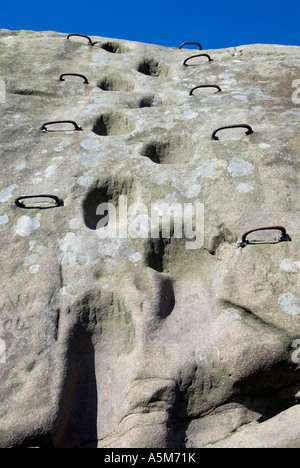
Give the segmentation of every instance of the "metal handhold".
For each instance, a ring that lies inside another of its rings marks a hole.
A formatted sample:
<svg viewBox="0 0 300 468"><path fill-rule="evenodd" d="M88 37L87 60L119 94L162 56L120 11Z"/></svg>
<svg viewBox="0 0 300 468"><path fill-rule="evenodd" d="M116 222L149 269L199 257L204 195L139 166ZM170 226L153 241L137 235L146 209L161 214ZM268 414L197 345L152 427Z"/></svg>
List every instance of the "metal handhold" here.
<svg viewBox="0 0 300 468"><path fill-rule="evenodd" d="M252 129L249 125L243 124L236 124L238 125L233 125L221 127L214 131L211 138L214 140L218 140L219 139L216 135L216 133L222 130L236 128L246 128L247 130L246 135L250 135L250 134L254 133Z"/></svg>
<svg viewBox="0 0 300 468"><path fill-rule="evenodd" d="M201 57L203 56L208 58L209 62L213 61L213 59L207 54L200 54L192 56L191 56L186 59L183 63L184 66L188 66L187 63L187 61L194 58Z"/></svg>
<svg viewBox="0 0 300 468"><path fill-rule="evenodd" d="M62 206L64 205L63 200L56 196L54 195L42 194L40 195L34 195L22 196L18 197L15 201L16 206L20 207L21 208L26 208L25 204L21 202L21 200L37 198L49 198L54 200L55 201L55 205L52 206Z"/></svg>
<svg viewBox="0 0 300 468"><path fill-rule="evenodd" d="M57 124L65 123L69 123L73 125L74 125L74 129L79 131L83 130L77 123L71 120L64 120L62 121L53 121L44 123L40 128L43 132L47 132L47 128L46 127L50 125Z"/></svg>
<svg viewBox="0 0 300 468"><path fill-rule="evenodd" d="M64 77L67 76L76 76L80 77L84 79L84 84L88 84L88 80L87 79L84 75L75 73L65 73L61 75L59 79L61 81L65 81Z"/></svg>
<svg viewBox="0 0 300 468"><path fill-rule="evenodd" d="M191 90L189 95L191 96L193 95L193 91L199 88L216 88L218 90L217 93L222 91L220 87L217 85L200 85L195 87Z"/></svg>
<svg viewBox="0 0 300 468"><path fill-rule="evenodd" d="M249 240L247 240L247 236L252 233L257 231L272 230L277 230L281 231L281 234L278 239L278 243L283 242L289 242L292 240L284 227L280 226L272 226L270 227L263 227L247 231L242 236L237 242L237 246L243 248L247 245L251 244Z"/></svg>
<svg viewBox="0 0 300 468"><path fill-rule="evenodd" d="M86 35L73 33L67 36L67 39L68 41L70 37L75 36L76 36L88 39L88 45L94 46L93 45L96 43L93 43L90 37Z"/></svg>
<svg viewBox="0 0 300 468"><path fill-rule="evenodd" d="M181 44L179 48L180 50L183 46L188 45L195 45L199 46L199 49L202 50L202 47L200 43L194 42L185 42Z"/></svg>

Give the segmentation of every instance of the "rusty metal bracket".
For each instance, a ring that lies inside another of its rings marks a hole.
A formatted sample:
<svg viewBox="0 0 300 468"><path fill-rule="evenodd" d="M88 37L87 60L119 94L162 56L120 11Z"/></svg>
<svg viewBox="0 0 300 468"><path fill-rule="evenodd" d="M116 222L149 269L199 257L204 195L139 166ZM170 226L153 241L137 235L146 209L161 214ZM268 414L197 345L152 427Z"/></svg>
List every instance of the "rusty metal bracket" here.
<svg viewBox="0 0 300 468"><path fill-rule="evenodd" d="M56 196L54 195L42 194L40 195L34 195L22 196L18 197L15 201L16 206L22 208L27 208L26 206L21 200L29 199L42 198L49 198L54 200L55 201L55 205L52 206L63 206L64 204L63 200Z"/></svg>
<svg viewBox="0 0 300 468"><path fill-rule="evenodd" d="M183 63L184 66L188 66L187 64L187 60L188 61L191 59L199 57L207 57L209 61L210 62L214 60L207 54L196 54L198 55L191 56L186 59Z"/></svg>
<svg viewBox="0 0 300 468"><path fill-rule="evenodd" d="M218 140L219 139L216 135L216 133L222 130L236 128L246 128L247 130L246 135L250 135L250 134L254 133L252 128L248 125L244 124L236 124L238 125L233 125L221 127L214 131L211 138L214 140Z"/></svg>
<svg viewBox="0 0 300 468"><path fill-rule="evenodd" d="M44 123L40 128L43 132L47 132L47 126L55 124L68 123L74 125L74 129L78 131L84 130L77 124L77 123L71 120L64 120L60 121L53 121Z"/></svg>
<svg viewBox="0 0 300 468"><path fill-rule="evenodd" d="M84 84L88 84L89 83L88 80L84 75L75 73L65 73L61 75L59 79L61 81L65 81L64 77L67 76L75 76L83 78L84 82Z"/></svg>
<svg viewBox="0 0 300 468"><path fill-rule="evenodd" d="M88 45L93 46L96 44L94 43L93 43L90 37L86 35L73 33L67 36L67 40L69 40L70 37L75 36L84 38L88 39Z"/></svg>
<svg viewBox="0 0 300 468"><path fill-rule="evenodd" d="M215 88L219 91L216 92L218 93L222 91L220 87L217 85L200 85L195 87L191 90L189 95L192 96L194 91L195 90L199 88Z"/></svg>
<svg viewBox="0 0 300 468"><path fill-rule="evenodd" d="M202 50L202 45L200 43L194 42L185 42L181 44L179 48L180 49L182 49L183 46L188 45L195 45L199 46L199 50Z"/></svg>
<svg viewBox="0 0 300 468"><path fill-rule="evenodd" d="M250 230L244 233L241 238L237 242L237 246L243 248L250 244L258 244L256 243L252 243L247 239L248 235L252 233L257 231L272 230L277 230L281 231L281 234L278 239L278 243L283 242L289 242L292 240L287 232L285 227L281 226L272 226L270 227L263 227L255 229Z"/></svg>

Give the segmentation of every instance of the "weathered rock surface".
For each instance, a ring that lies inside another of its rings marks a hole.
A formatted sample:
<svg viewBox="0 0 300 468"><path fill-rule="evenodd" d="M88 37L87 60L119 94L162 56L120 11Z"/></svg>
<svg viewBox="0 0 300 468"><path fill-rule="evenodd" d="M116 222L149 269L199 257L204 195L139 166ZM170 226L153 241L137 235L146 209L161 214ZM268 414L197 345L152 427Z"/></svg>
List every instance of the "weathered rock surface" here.
<svg viewBox="0 0 300 468"><path fill-rule="evenodd" d="M0 104L1 126L0 231L1 235L0 324L0 447L8 447L230 447L300 447L299 416L300 374L297 353L300 330L299 246L300 106L292 97L294 80L300 79L300 48L272 45L252 45L228 49L205 51L214 61L201 57L183 66L184 59L199 52L97 37L93 47L84 39L66 38L68 34L0 31L0 78L5 81L6 99ZM115 238L100 238L111 225L99 227L98 204L111 203L119 214L126 196L128 204L141 203L150 208L151 203L179 204L204 204L204 243L197 248L187 248L186 236L151 239L145 228L148 213L131 213L131 235ZM248 228L284 225L293 242L274 243L274 231L253 235L263 243L239 248L235 243ZM25 200L26 209L15 206L17 196L51 194L63 199L63 206L52 207ZM249 124L254 132L247 137L243 129L219 132L219 142L210 139L214 129L233 124ZM40 128L44 123L56 120L73 120L83 129L75 131L72 126L49 126L45 133ZM219 85L222 92L207 88L198 89L189 97L191 88L204 84ZM80 73L87 77L88 85L79 77L58 78L64 73Z"/></svg>

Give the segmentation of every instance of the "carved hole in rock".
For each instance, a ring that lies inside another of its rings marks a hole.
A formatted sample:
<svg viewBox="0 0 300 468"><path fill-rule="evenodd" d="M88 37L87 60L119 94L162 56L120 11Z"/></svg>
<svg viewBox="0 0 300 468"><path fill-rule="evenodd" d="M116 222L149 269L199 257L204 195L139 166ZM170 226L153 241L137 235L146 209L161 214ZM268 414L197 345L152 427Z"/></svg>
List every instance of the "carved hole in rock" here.
<svg viewBox="0 0 300 468"><path fill-rule="evenodd" d="M148 95L143 97L139 100L138 105L139 108L152 107L154 105L154 101L155 97L154 95Z"/></svg>
<svg viewBox="0 0 300 468"><path fill-rule="evenodd" d="M163 238L161 233L158 239L152 238L149 241L145 258L146 264L151 268L159 272L164 272L164 258L167 252L167 249L171 242L171 238Z"/></svg>
<svg viewBox="0 0 300 468"><path fill-rule="evenodd" d="M32 96L45 97L49 97L53 96L53 93L34 89L25 88L23 89L15 89L8 91L12 94L14 94L24 96Z"/></svg>
<svg viewBox="0 0 300 468"><path fill-rule="evenodd" d="M148 76L158 77L161 74L162 70L161 64L154 59L146 59L139 63L137 70L141 73Z"/></svg>
<svg viewBox="0 0 300 468"><path fill-rule="evenodd" d="M101 44L101 46L100 47L108 52L112 53L116 53L119 54L129 52L129 49L123 45L117 42L108 42Z"/></svg>
<svg viewBox="0 0 300 468"><path fill-rule="evenodd" d="M188 148L188 144L179 137L171 141L170 140L162 141L156 141L144 145L141 151L141 155L147 157L152 161L157 164L183 164L188 162L189 154Z"/></svg>
<svg viewBox="0 0 300 468"><path fill-rule="evenodd" d="M217 234L211 237L209 248L203 250L207 250L212 256L216 255L218 250L222 244L226 243L231 244L235 242L235 236L231 232L226 226L223 222L217 227Z"/></svg>
<svg viewBox="0 0 300 468"><path fill-rule="evenodd" d="M108 210L103 210L104 215L97 215L97 209L100 204L103 204L103 208L105 208L105 205L109 203L108 188L108 182L101 187L93 187L88 193L85 199L84 199L82 207L84 222L87 227L92 230L96 230L101 228L107 226L109 221Z"/></svg>
<svg viewBox="0 0 300 468"><path fill-rule="evenodd" d="M131 178L121 179L111 176L100 183L99 181L92 187L89 190L82 204L82 210L84 222L87 227L92 230L98 230L109 225L108 222L117 221L117 219L113 220L113 216L118 217L119 197L122 195L126 195L129 199L133 190L133 181ZM109 217L109 212L108 208L110 208L111 220Z"/></svg>
<svg viewBox="0 0 300 468"><path fill-rule="evenodd" d="M131 133L135 128L135 120L129 116L123 113L113 112L108 112L100 116L96 121L93 127L92 131L98 135L101 136L119 135Z"/></svg>
<svg viewBox="0 0 300 468"><path fill-rule="evenodd" d="M142 156L148 157L150 160L157 164L163 164L167 160L169 153L169 146L170 146L168 142L161 142L157 143L153 143L145 145L141 152Z"/></svg>
<svg viewBox="0 0 300 468"><path fill-rule="evenodd" d="M99 81L97 86L104 91L132 91L134 88L134 84L128 80L121 77L106 77Z"/></svg>
<svg viewBox="0 0 300 468"><path fill-rule="evenodd" d="M156 277L157 285L159 294L158 313L159 317L166 318L173 311L175 304L175 297L172 278L163 272L168 266L170 258L171 243L174 236L174 227L170 226L170 237L163 237L162 230L158 239L150 238L146 246L145 261L146 265L159 273Z"/></svg>
<svg viewBox="0 0 300 468"><path fill-rule="evenodd" d="M159 317L164 319L168 317L174 309L175 303L175 296L173 287L173 283L171 278L165 275L161 275L161 279L159 287L160 289L160 294L159 313L158 311Z"/></svg>

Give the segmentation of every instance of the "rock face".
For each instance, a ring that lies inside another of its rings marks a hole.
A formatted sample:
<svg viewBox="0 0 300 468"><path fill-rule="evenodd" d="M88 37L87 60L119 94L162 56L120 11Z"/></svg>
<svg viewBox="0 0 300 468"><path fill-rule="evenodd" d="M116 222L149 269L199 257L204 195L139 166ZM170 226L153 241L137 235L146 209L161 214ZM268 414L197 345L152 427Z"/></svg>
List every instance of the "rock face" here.
<svg viewBox="0 0 300 468"><path fill-rule="evenodd" d="M0 31L1 129L0 229L1 234L0 325L0 447L104 448L131 447L300 447L299 409L300 367L299 209L300 171L299 93L295 81L300 79L300 48L272 45L252 45L202 52L95 37L91 46L87 39L56 32ZM275 226L284 226L292 241L277 242L279 230L250 233L245 249L236 244L246 230ZM217 128L238 124L249 124L254 133L246 135L246 127L219 131L217 141L210 138ZM51 198L14 200L22 196L46 195L58 197L63 203ZM43 124L63 120L72 121L82 129L75 129L74 124ZM200 85L218 85L221 90L214 88L193 88ZM184 66L186 58L202 53L209 55L190 59ZM75 72L81 76L59 76Z"/></svg>

